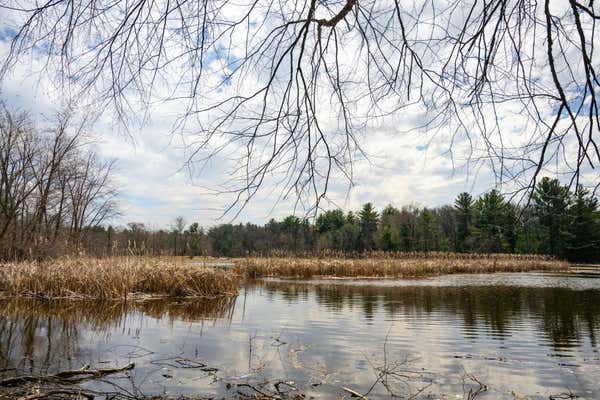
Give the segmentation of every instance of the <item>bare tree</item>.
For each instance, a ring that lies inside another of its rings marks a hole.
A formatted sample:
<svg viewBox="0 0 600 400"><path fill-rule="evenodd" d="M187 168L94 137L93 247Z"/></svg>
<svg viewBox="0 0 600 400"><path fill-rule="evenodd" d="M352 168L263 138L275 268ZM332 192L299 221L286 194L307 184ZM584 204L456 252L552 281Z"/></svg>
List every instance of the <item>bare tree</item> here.
<svg viewBox="0 0 600 400"><path fill-rule="evenodd" d="M62 200L64 190L59 186L61 182L59 175L64 172L66 161L81 145L80 141L82 133L81 126L73 133L68 132L69 128L71 115L67 111L57 114L57 123L42 135L33 133L36 143L35 161L32 166L33 185L36 189L34 193L34 200L32 216L28 219L27 234L27 241L35 244L47 241L55 241L57 230L49 229L55 219L61 219L64 201L60 201L59 210L55 210L56 198L59 192Z"/></svg>
<svg viewBox="0 0 600 400"><path fill-rule="evenodd" d="M29 52L46 58L45 71L69 92L90 99L98 109L110 109L124 122L160 101L174 101L183 111L175 129L189 133L190 165L199 166L218 155L239 155L224 190L236 195L231 211L244 206L268 180L274 181L282 197L292 196L315 207L329 190L331 178L343 177L352 185L354 160L366 156L361 146L368 131L377 123L393 123L407 115L419 115L418 131L446 139L452 163L487 163L497 176L498 183L509 182L526 193L534 187L539 174L548 167L569 177L573 186L600 162L600 154L596 141L600 123L598 108L598 56L595 51L599 14L595 3L575 0L411 0L337 0L327 1L215 0L47 0L0 0L10 31L10 47L0 74L0 80ZM508 134L516 118L520 119L518 134ZM458 149L458 143L466 143L465 150ZM599 181L594 172L592 185Z"/></svg>
<svg viewBox="0 0 600 400"><path fill-rule="evenodd" d="M173 254L176 255L183 254L184 248L180 249L181 246L179 244L181 235L183 234L186 224L185 219L181 216L177 216L174 220L172 225L173 239Z"/></svg>
<svg viewBox="0 0 600 400"><path fill-rule="evenodd" d="M16 240L17 230L10 232L10 228L16 225L27 201L32 195L36 189L33 179L32 168L35 156L35 148L33 144L33 138L29 133L30 125L25 114L13 116L3 108L0 118L0 168L1 172L0 181L0 242L6 239L8 233L12 234L12 240Z"/></svg>
<svg viewBox="0 0 600 400"><path fill-rule="evenodd" d="M70 233L78 250L80 245L83 228L98 226L106 220L116 215L116 206L115 199L117 192L110 181L116 160L101 162L94 153L89 153L85 157L75 161L74 167L76 172L66 182L68 192L70 200Z"/></svg>
<svg viewBox="0 0 600 400"><path fill-rule="evenodd" d="M82 127L76 124L74 129L68 112L57 115L57 123L45 131L37 128L24 113L16 116L4 107L0 115L0 257L7 258L24 257L34 253L38 256L50 255L73 249L78 252L81 243L83 230L95 228L116 214L115 196L117 192L112 180L115 160L101 161L94 153L89 151L83 138ZM64 245L59 247L59 238Z"/></svg>

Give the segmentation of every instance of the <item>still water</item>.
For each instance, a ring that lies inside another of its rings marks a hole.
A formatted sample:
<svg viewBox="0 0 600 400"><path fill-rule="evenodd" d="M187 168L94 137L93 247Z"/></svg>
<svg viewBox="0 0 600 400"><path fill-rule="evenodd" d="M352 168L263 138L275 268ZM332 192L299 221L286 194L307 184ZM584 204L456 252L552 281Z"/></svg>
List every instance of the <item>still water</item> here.
<svg viewBox="0 0 600 400"><path fill-rule="evenodd" d="M118 374L99 382L85 383L86 387L133 394L231 396L245 383L274 392L273 384L282 381L278 389L291 392L293 387L307 396L339 398L350 396L346 388L377 399L395 395L427 399L462 399L482 388L477 398L498 399L547 399L551 396L572 394L586 399L600 399L600 277L565 274L527 274L457 275L418 280L353 281L341 280L286 281L264 280L247 284L236 298L169 302L153 301L132 304L114 303L4 301L0 303L0 378L21 373L43 373L78 368L87 363L98 369L135 362L135 369L129 374Z"/></svg>

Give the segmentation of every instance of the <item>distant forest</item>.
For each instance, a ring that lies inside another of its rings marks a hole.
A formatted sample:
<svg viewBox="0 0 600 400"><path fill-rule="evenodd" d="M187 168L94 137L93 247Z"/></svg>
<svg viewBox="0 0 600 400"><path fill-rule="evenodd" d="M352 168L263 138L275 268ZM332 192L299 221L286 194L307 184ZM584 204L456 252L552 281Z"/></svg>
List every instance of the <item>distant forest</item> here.
<svg viewBox="0 0 600 400"><path fill-rule="evenodd" d="M403 252L445 251L491 253L524 253L545 254L577 261L600 261L600 216L598 199L582 186L573 191L555 179L545 178L539 180L527 207L508 202L498 190L492 190L475 199L469 193L461 193L452 204L433 208L409 206L399 208L389 205L379 211L369 202L356 212L345 212L340 209L324 211L313 220L290 215L281 221L271 220L264 225L246 224L224 224L204 230L196 223L188 224L179 216L168 229L153 230L140 223L133 222L124 227L114 228L108 224L118 214L115 199L117 191L112 181L114 161L101 161L89 148L83 128L73 127L68 114L58 114L55 124L44 130L37 129L25 115L14 115L5 110L0 117L0 259L43 258L70 254L109 255L207 255L232 257L251 255L312 255L330 253L348 256L360 256L372 251Z"/></svg>
<svg viewBox="0 0 600 400"><path fill-rule="evenodd" d="M389 205L378 211L368 202L357 212L345 212L340 209L329 210L319 214L314 223L304 218L289 216L280 221L272 219L264 225L246 224L223 224L204 231L195 223L186 228L182 218L177 218L171 230L147 231L142 224L129 224L128 228L120 230L96 228L96 232L110 242L115 250L127 249L132 252L144 254L208 255L233 257L249 255L311 255L335 252L341 255L356 256L376 250L392 252L400 251L411 252L447 251L489 253L529 253L550 255L575 261L591 262L600 260L600 216L598 200L580 186L575 194L555 179L543 178L537 185L529 206L522 207L507 201L499 191L493 189L475 200L469 193L461 193L452 204L433 208L422 208L411 206L399 208Z"/></svg>

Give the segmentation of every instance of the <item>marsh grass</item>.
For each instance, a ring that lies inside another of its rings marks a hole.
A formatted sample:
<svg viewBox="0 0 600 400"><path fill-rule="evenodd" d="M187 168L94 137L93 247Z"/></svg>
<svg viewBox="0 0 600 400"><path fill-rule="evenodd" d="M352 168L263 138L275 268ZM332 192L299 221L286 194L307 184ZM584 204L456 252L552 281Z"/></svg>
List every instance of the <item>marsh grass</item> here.
<svg viewBox="0 0 600 400"><path fill-rule="evenodd" d="M237 294L239 284L246 278L275 277L292 277L296 278L329 277L357 278L361 277L384 278L414 278L447 274L540 271L561 271L569 269L569 264L543 256L498 254L416 253L376 253L349 258L330 254L319 257L251 257L227 260L210 258L199 258L192 261L182 257L144 257L140 256L99 258L63 258L51 261L32 261L0 263L0 295L7 297L30 297L48 299L135 299L151 297L208 297L229 296ZM233 262L236 267L226 270L202 266L226 261Z"/></svg>
<svg viewBox="0 0 600 400"><path fill-rule="evenodd" d="M309 278L319 276L337 277L414 278L447 274L466 273L485 273L539 271L563 271L568 269L570 264L544 256L533 255L457 253L387 253L375 252L363 257L347 258L332 256L302 258L252 257L236 260L236 271L240 274L251 278L268 277L286 277Z"/></svg>
<svg viewBox="0 0 600 400"><path fill-rule="evenodd" d="M227 295L233 295L237 293L238 280L233 274L213 269L187 265L183 258L137 257L113 257L100 259L79 257L81 258L63 258L44 262L32 261L4 263L0 264L0 293L7 297L66 298L95 299L122 299L146 297L213 297Z"/></svg>

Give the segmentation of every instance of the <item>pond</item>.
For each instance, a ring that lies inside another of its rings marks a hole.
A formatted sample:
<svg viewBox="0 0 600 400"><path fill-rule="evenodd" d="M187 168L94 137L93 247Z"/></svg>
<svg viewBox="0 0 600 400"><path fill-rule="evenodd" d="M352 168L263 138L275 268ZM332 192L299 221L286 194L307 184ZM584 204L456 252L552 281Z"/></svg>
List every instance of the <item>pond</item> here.
<svg viewBox="0 0 600 400"><path fill-rule="evenodd" d="M194 395L232 397L238 392L302 393L309 397L350 397L352 390L373 399L394 395L427 399L449 398L529 399L568 398L569 394L590 399L600 399L600 355L598 343L600 332L600 279L592 275L524 273L520 274L456 275L417 280L264 280L247 283L236 298L207 300L149 301L134 303L49 302L4 300L0 305L0 378L23 373L45 374L89 365L98 368L136 363L133 371L82 384L89 389L121 392L130 395Z"/></svg>

